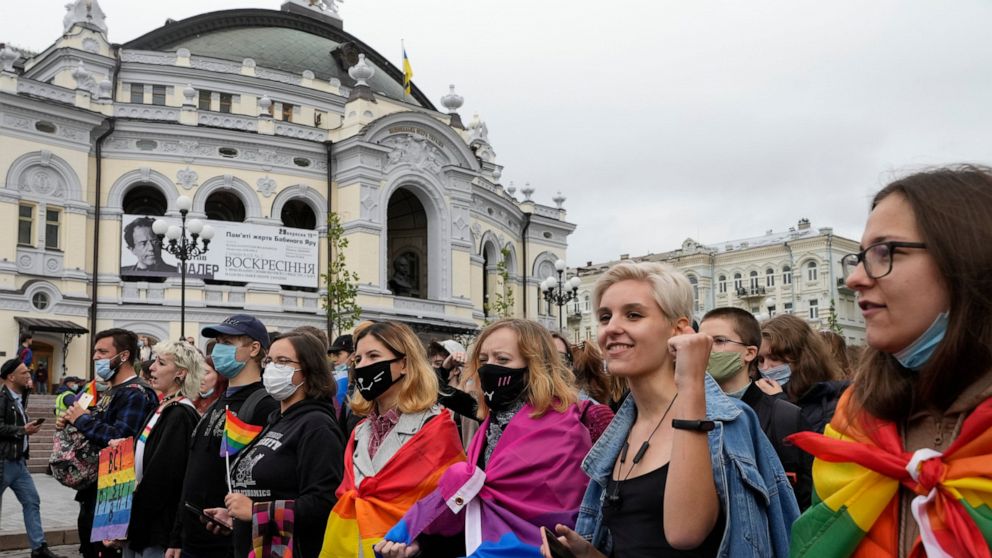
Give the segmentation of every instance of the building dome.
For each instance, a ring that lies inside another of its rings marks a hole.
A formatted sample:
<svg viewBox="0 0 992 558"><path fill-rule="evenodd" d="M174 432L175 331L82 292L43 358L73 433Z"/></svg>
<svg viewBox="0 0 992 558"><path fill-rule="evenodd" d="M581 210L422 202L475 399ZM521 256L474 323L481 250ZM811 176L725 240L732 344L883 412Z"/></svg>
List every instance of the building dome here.
<svg viewBox="0 0 992 558"><path fill-rule="evenodd" d="M403 73L380 54L358 39L341 29L318 19L295 13L260 9L240 9L212 12L169 23L123 45L123 49L173 52L185 47L194 55L240 62L249 57L260 67L300 74L308 70L313 72L316 79L326 81L336 78L343 86L354 87L355 81L348 75L348 68L357 63L360 54L364 54L366 62L377 70L368 83L373 91L390 98L436 110L427 97L413 84L410 96L404 96Z"/></svg>

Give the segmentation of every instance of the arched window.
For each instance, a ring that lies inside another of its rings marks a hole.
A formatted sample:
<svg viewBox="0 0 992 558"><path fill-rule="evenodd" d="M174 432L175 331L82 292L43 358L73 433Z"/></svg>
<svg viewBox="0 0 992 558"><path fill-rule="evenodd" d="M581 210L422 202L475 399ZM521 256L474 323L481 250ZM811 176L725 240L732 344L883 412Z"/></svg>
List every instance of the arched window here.
<svg viewBox="0 0 992 558"><path fill-rule="evenodd" d="M165 196L158 187L146 184L141 184L130 188L124 197L122 207L125 214L149 216L164 216L168 206L167 201Z"/></svg>
<svg viewBox="0 0 992 558"><path fill-rule="evenodd" d="M817 281L818 277L818 267L816 261L810 261L807 265L807 280L811 282Z"/></svg>
<svg viewBox="0 0 992 558"><path fill-rule="evenodd" d="M426 265L429 251L427 214L422 203L412 191L401 187L395 191L390 198L387 210L387 252L386 256L388 287L394 295L415 298L427 298L428 290L428 270Z"/></svg>
<svg viewBox="0 0 992 558"><path fill-rule="evenodd" d="M205 203L205 211L207 219L234 222L244 222L246 215L246 209L241 199L233 192L225 190L221 190L210 194Z"/></svg>
<svg viewBox="0 0 992 558"><path fill-rule="evenodd" d="M723 294L727 292L727 279L726 275L720 275L718 278L718 285L719 293Z"/></svg>
<svg viewBox="0 0 992 558"><path fill-rule="evenodd" d="M735 290L739 290L743 288L743 281L741 273L735 273L734 276L734 288Z"/></svg>
<svg viewBox="0 0 992 558"><path fill-rule="evenodd" d="M787 285L792 283L792 274L790 266L787 265L783 267L782 276L783 284Z"/></svg>
<svg viewBox="0 0 992 558"><path fill-rule="evenodd" d="M589 294L585 294L584 299L584 308L586 312L591 311L591 298Z"/></svg>
<svg viewBox="0 0 992 558"><path fill-rule="evenodd" d="M698 302L699 298L699 291L698 280L695 275L689 275L688 278L693 290L693 295L694 301Z"/></svg>
<svg viewBox="0 0 992 558"><path fill-rule="evenodd" d="M293 199L286 202L281 211L281 220L284 226L302 229L314 230L317 226L317 217L310 205L304 201L299 199Z"/></svg>
<svg viewBox="0 0 992 558"><path fill-rule="evenodd" d="M759 285L758 271L751 271L749 275L749 283L751 289L758 289Z"/></svg>
<svg viewBox="0 0 992 558"><path fill-rule="evenodd" d="M773 287L775 284L775 271L771 268L766 268L766 287Z"/></svg>

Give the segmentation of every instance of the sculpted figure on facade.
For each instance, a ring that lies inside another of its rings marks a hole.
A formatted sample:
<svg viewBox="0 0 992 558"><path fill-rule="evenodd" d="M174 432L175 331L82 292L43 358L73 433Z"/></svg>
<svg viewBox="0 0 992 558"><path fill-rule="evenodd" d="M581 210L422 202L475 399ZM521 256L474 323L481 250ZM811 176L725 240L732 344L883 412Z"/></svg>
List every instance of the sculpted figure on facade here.
<svg viewBox="0 0 992 558"><path fill-rule="evenodd" d="M397 257L393 262L394 271L388 283L389 288L395 296L419 297L417 276L415 271L416 265L416 257L414 253L406 252Z"/></svg>

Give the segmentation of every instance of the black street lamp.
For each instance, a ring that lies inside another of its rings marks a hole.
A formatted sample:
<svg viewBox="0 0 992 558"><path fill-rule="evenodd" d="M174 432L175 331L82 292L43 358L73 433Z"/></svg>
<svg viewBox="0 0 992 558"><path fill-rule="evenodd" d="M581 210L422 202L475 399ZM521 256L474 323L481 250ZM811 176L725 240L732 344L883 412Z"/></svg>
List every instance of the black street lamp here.
<svg viewBox="0 0 992 558"><path fill-rule="evenodd" d="M153 224L153 231L157 236L164 250L172 254L179 260L181 271L181 338L185 339L185 298L187 266L187 261L208 252L208 246L215 233L214 228L198 219L191 219L187 225L187 216L192 206L192 199L186 196L179 196L176 201L176 206L179 210L181 215L181 222L179 226L170 224L162 219L156 220ZM168 238L168 244L163 243L164 238Z"/></svg>
<svg viewBox="0 0 992 558"><path fill-rule="evenodd" d="M562 307L569 302L578 298L578 288L581 282L579 278L575 276L563 282L563 274L567 264L563 260L559 259L554 263L558 278L552 277L547 278L540 284L544 299L548 304L548 312L551 312L552 304L556 305L558 309L559 332L563 331L563 316Z"/></svg>

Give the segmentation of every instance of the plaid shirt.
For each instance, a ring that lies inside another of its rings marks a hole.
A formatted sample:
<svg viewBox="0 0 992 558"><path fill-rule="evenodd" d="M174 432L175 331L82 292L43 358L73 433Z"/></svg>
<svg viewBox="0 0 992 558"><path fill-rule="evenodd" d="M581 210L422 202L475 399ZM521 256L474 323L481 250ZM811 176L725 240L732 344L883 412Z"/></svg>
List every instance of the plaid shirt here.
<svg viewBox="0 0 992 558"><path fill-rule="evenodd" d="M135 377L114 387L101 397L97 407L92 413L79 416L73 424L86 438L101 448L107 447L110 440L135 436L139 434L139 430L148 416L157 407L157 400L150 388L146 388L139 378ZM108 399L106 406L101 403Z"/></svg>

